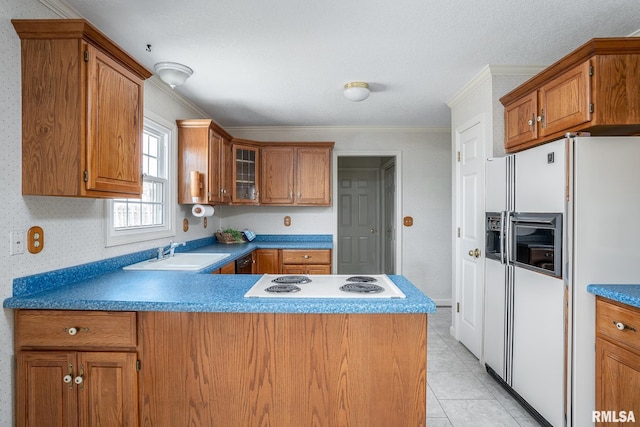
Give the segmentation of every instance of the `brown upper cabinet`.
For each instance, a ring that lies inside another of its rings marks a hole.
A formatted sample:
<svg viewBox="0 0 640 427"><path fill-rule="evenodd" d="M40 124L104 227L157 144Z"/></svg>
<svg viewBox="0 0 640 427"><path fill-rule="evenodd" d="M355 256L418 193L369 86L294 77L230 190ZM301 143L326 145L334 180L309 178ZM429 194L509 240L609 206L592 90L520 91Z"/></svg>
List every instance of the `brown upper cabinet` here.
<svg viewBox="0 0 640 427"><path fill-rule="evenodd" d="M140 197L142 190L142 149L144 80L153 74L85 20L78 19L58 20L11 20L21 40L22 110L22 194L27 195L42 195L102 198L127 197Z"/></svg>
<svg viewBox="0 0 640 427"><path fill-rule="evenodd" d="M606 38L593 39L504 96L500 100L505 108L505 151L515 152L559 138L568 132L586 131L594 135L628 135L640 132L640 38Z"/></svg>
<svg viewBox="0 0 640 427"><path fill-rule="evenodd" d="M179 203L184 204L202 203L209 204L304 206L331 206L331 153L334 142L263 142L233 138L210 119L177 120L179 131L179 171L178 175ZM192 185L193 172L198 172L199 182ZM198 199L193 199L192 193L199 195Z"/></svg>
<svg viewBox="0 0 640 427"><path fill-rule="evenodd" d="M261 151L261 176L262 189L260 193L260 204L279 205L312 205L327 206L331 205L331 150L334 143L292 143L288 145L276 145L263 147Z"/></svg>
<svg viewBox="0 0 640 427"><path fill-rule="evenodd" d="M179 149L178 150L178 172L179 176L178 203L183 204L202 203L206 204L227 203L231 200L232 170L231 162L232 156L231 136L210 119L192 119L190 120L177 120ZM198 179L198 183L191 183L194 176Z"/></svg>
<svg viewBox="0 0 640 427"><path fill-rule="evenodd" d="M231 202L234 204L242 204L255 205L259 204L260 183L259 180L260 164L259 160L260 156L260 148L251 141L234 140L232 146L232 159L233 163L232 182L233 180Z"/></svg>

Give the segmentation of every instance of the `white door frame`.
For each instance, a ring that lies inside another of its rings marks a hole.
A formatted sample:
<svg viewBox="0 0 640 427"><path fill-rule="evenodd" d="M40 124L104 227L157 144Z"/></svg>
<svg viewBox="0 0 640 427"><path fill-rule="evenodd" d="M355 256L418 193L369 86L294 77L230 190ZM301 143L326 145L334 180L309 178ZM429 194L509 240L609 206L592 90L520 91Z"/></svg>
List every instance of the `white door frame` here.
<svg viewBox="0 0 640 427"><path fill-rule="evenodd" d="M396 168L396 195L395 199L396 209L396 241L395 274L400 275L402 274L402 217L402 152L397 150L392 150L386 151L382 150L368 151L334 151L332 160L333 164L332 171L332 189L333 239L333 247L338 249L338 243L337 239L338 231L338 210L337 206L338 194L338 182L337 178L338 174L338 157L394 157ZM337 273L338 258L337 249L332 252L332 273Z"/></svg>

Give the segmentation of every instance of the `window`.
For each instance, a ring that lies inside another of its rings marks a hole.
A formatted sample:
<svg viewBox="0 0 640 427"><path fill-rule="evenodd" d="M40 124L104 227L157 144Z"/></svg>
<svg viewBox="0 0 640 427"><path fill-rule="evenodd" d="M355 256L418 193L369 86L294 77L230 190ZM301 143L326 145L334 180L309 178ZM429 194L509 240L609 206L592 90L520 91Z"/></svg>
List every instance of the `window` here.
<svg viewBox="0 0 640 427"><path fill-rule="evenodd" d="M167 237L175 235L175 225L173 219L173 211L175 207L169 201L173 200L170 176L169 157L171 150L173 134L170 124L162 124L163 120L155 117L151 120L149 112L145 112L142 147L143 155L142 162L143 184L143 193L141 199L115 199L107 201L106 208L108 219L108 226L106 232L106 246L112 246L122 244Z"/></svg>

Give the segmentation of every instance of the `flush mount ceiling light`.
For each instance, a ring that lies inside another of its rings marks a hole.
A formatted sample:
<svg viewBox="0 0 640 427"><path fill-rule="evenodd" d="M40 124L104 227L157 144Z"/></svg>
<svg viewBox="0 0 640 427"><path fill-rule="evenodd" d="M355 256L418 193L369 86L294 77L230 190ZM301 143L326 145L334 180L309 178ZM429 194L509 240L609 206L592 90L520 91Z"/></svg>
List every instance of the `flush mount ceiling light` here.
<svg viewBox="0 0 640 427"><path fill-rule="evenodd" d="M193 70L186 66L178 63L170 62L161 62L154 65L154 69L155 71L163 81L173 88L180 85L184 84L189 77L193 74Z"/></svg>
<svg viewBox="0 0 640 427"><path fill-rule="evenodd" d="M370 94L369 85L365 82L351 82L344 85L344 96L351 101L358 102L362 101L368 98Z"/></svg>

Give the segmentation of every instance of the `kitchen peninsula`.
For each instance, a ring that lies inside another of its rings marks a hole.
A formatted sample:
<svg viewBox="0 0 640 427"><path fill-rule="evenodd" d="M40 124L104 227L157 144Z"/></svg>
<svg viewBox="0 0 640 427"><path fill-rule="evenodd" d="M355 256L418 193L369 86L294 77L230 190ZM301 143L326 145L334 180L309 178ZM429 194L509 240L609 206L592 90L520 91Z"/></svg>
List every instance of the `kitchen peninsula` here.
<svg viewBox="0 0 640 427"><path fill-rule="evenodd" d="M49 273L39 278L56 285L48 288L37 278L17 280L17 295L6 300L3 306L16 309L17 401L18 426L39 414L29 402L30 375L43 375L45 365L50 378L59 382L47 388L65 409L48 408L45 417L69 417L70 407L83 425L107 424L127 418L134 424L160 426L193 425L211 426L286 425L424 425L426 420L426 364L427 314L435 311L435 304L402 276L389 276L406 297L402 299L244 299L245 292L261 277L256 275L222 275L159 271L123 271L119 260L110 260L111 270L87 275L96 269L85 266ZM112 397L104 400L99 391L107 389ZM298 247L318 245L297 242Z"/></svg>

